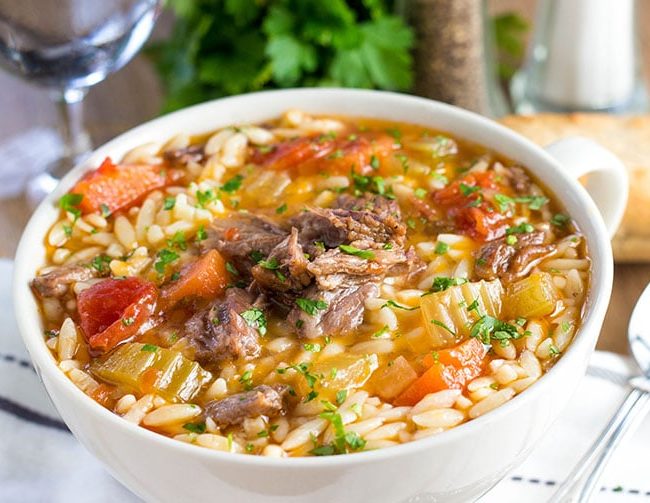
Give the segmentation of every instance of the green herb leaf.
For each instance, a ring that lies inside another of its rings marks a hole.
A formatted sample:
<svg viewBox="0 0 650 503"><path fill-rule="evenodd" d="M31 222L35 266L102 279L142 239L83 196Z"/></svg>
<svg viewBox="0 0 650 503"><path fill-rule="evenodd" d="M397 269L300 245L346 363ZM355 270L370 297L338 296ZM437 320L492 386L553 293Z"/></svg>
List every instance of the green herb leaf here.
<svg viewBox="0 0 650 503"><path fill-rule="evenodd" d="M431 319L431 323L442 328L451 334L451 335L456 336L456 333L444 323L436 319Z"/></svg>
<svg viewBox="0 0 650 503"><path fill-rule="evenodd" d="M265 335L267 331L267 321L263 311L260 308L252 307L242 312L240 315L247 323L250 326L257 329L260 335Z"/></svg>
<svg viewBox="0 0 650 503"><path fill-rule="evenodd" d="M157 352L159 348L157 345L149 344L144 344L141 349L141 351L145 352L149 352L153 353Z"/></svg>
<svg viewBox="0 0 650 503"><path fill-rule="evenodd" d="M62 196L59 200L59 207L65 211L72 214L75 220L81 216L81 211L77 206L83 201L83 195L69 193Z"/></svg>
<svg viewBox="0 0 650 503"><path fill-rule="evenodd" d="M288 208L287 204L285 203L282 204L282 205L275 209L276 214L282 214L286 212Z"/></svg>
<svg viewBox="0 0 650 503"><path fill-rule="evenodd" d="M437 241L434 251L434 252L439 255L443 255L447 253L449 246L448 244L441 241Z"/></svg>
<svg viewBox="0 0 650 503"><path fill-rule="evenodd" d="M391 307L407 311L411 311L416 310L420 308L420 306L410 307L401 305L392 300L389 300L381 306L380 309L386 307Z"/></svg>
<svg viewBox="0 0 650 503"><path fill-rule="evenodd" d="M163 209L168 211L173 209L175 205L176 201L176 198L172 196L168 196L170 197L165 197L163 205Z"/></svg>
<svg viewBox="0 0 650 503"><path fill-rule="evenodd" d="M296 304L302 311L311 316L315 315L318 310L325 310L328 308L328 304L322 300L313 300L305 298L299 298L295 300Z"/></svg>
<svg viewBox="0 0 650 503"><path fill-rule="evenodd" d="M460 183L459 188L459 189L462 194L463 195L467 197L477 192L481 191L481 187L477 186L468 185L464 183Z"/></svg>
<svg viewBox="0 0 650 503"><path fill-rule="evenodd" d="M431 293L441 292L446 290L452 286L461 285L468 282L467 278L455 277L444 277L440 276L434 278L432 286L430 290Z"/></svg>
<svg viewBox="0 0 650 503"><path fill-rule="evenodd" d="M241 186L242 182L244 178L243 176L238 174L224 183L221 187L220 191L221 190L228 193L232 193L238 190Z"/></svg>
<svg viewBox="0 0 650 503"><path fill-rule="evenodd" d="M170 264L181 257L175 252L171 250L167 249L161 249L157 254L157 259L154 265L154 269L160 274L164 274L166 266Z"/></svg>
<svg viewBox="0 0 650 503"><path fill-rule="evenodd" d="M570 222L570 217L564 214L558 213L553 216L551 220L552 224L558 227L562 227L566 226L566 224Z"/></svg>
<svg viewBox="0 0 650 503"><path fill-rule="evenodd" d="M338 247L344 253L368 260L375 259L375 253L370 250L363 250L350 245L343 244Z"/></svg>

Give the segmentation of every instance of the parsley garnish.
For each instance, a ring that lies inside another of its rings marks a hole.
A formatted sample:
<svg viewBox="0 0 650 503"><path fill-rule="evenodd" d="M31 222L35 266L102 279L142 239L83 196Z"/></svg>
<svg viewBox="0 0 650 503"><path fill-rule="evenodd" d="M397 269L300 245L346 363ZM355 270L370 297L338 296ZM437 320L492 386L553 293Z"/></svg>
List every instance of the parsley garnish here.
<svg viewBox="0 0 650 503"><path fill-rule="evenodd" d="M392 300L389 300L379 308L381 309L385 307L392 307L398 309L409 311L411 311L416 310L420 308L420 306L410 307L401 305Z"/></svg>
<svg viewBox="0 0 650 503"><path fill-rule="evenodd" d="M172 196L168 197L165 197L163 205L163 209L168 211L173 209L175 205L176 201L176 198Z"/></svg>
<svg viewBox="0 0 650 503"><path fill-rule="evenodd" d="M228 193L232 193L238 190L241 186L241 184L244 178L243 176L238 174L224 183L221 188L221 190Z"/></svg>
<svg viewBox="0 0 650 503"><path fill-rule="evenodd" d="M205 230L204 225L201 225L198 229L196 235L196 241L199 242L204 240L207 239L207 234Z"/></svg>
<svg viewBox="0 0 650 503"><path fill-rule="evenodd" d="M149 352L154 353L159 349L158 346L151 344L144 344L141 349L141 351L145 352Z"/></svg>
<svg viewBox="0 0 650 503"><path fill-rule="evenodd" d="M276 207L275 213L278 214L282 214L286 212L288 208L287 204L285 203L282 204L282 205L277 208Z"/></svg>
<svg viewBox="0 0 650 503"><path fill-rule="evenodd" d="M431 293L441 292L446 290L452 286L456 286L464 284L468 282L467 278L455 277L444 277L440 276L434 278L430 292Z"/></svg>
<svg viewBox="0 0 650 503"><path fill-rule="evenodd" d="M235 276L239 276L239 272L238 271L232 263L228 261L225 266L226 270Z"/></svg>
<svg viewBox="0 0 650 503"><path fill-rule="evenodd" d="M321 345L317 343L304 343L303 346L305 350L313 353L317 353L321 351Z"/></svg>
<svg viewBox="0 0 650 503"><path fill-rule="evenodd" d="M502 346L507 346L509 340L519 339L523 336L518 330L516 326L499 320L486 314L476 321L472 327L469 336L479 338L485 345L491 345L493 340L498 340Z"/></svg>
<svg viewBox="0 0 650 503"><path fill-rule="evenodd" d="M239 379L239 381L243 386L246 391L251 390L253 386L252 379L252 370L248 370L243 373Z"/></svg>
<svg viewBox="0 0 650 503"><path fill-rule="evenodd" d="M422 188L418 188L414 190L414 194L416 198L420 199L424 199L425 196L426 198L427 193L426 189Z"/></svg>
<svg viewBox="0 0 650 503"><path fill-rule="evenodd" d="M276 369L277 373L282 375L289 369L293 369L297 372L303 375L309 387L313 389L315 384L317 380L317 376L308 372L309 364L303 362L298 364Z"/></svg>
<svg viewBox="0 0 650 503"><path fill-rule="evenodd" d="M98 271L99 273L103 273L108 270L108 266L112 259L106 255L99 255L94 258L91 262L91 267Z"/></svg>
<svg viewBox="0 0 650 503"><path fill-rule="evenodd" d="M558 213L551 218L551 223L556 226L559 227L563 227L570 221L570 217L564 214Z"/></svg>
<svg viewBox="0 0 650 503"><path fill-rule="evenodd" d="M62 196L59 200L59 207L65 211L73 215L75 222L81 215L81 211L77 206L82 202L83 198L83 194L74 194L70 193Z"/></svg>
<svg viewBox="0 0 650 503"><path fill-rule="evenodd" d="M187 244L186 240L185 235L182 231L177 231L171 238L167 240L167 245L171 248L176 248L183 251L187 249Z"/></svg>
<svg viewBox="0 0 650 503"><path fill-rule="evenodd" d="M199 207L204 208L218 197L212 189L209 189L204 191L197 190L196 193L197 203Z"/></svg>
<svg viewBox="0 0 650 503"><path fill-rule="evenodd" d="M102 217L107 218L111 215L110 209L108 205L104 203L101 203L100 206L100 210Z"/></svg>
<svg viewBox="0 0 650 503"><path fill-rule="evenodd" d="M441 255L446 254L449 248L448 244L441 241L437 241L434 251L437 254Z"/></svg>
<svg viewBox="0 0 650 503"><path fill-rule="evenodd" d="M305 298L299 298L295 300L296 304L302 311L311 316L315 315L318 310L324 310L328 308L328 304L322 300L313 300Z"/></svg>
<svg viewBox="0 0 650 503"><path fill-rule="evenodd" d="M514 235L507 235L506 238L506 244L511 245L511 246L516 244L517 242L518 241L516 236Z"/></svg>
<svg viewBox="0 0 650 503"><path fill-rule="evenodd" d="M345 253L351 255L356 256L363 259L370 260L375 258L375 253L370 250L362 250L353 246L343 244L339 246L340 250Z"/></svg>
<svg viewBox="0 0 650 503"><path fill-rule="evenodd" d="M180 257L177 253L171 250L167 249L161 249L157 254L157 259L154 265L154 269L160 274L164 274L166 266L176 260Z"/></svg>
<svg viewBox="0 0 650 503"><path fill-rule="evenodd" d="M247 310L243 311L240 315L247 323L250 326L257 329L260 335L265 335L267 330L267 321L265 317L264 313L260 308L252 307Z"/></svg>
<svg viewBox="0 0 650 503"><path fill-rule="evenodd" d="M343 404L347 397L348 393L349 392L345 389L341 390L339 390L336 394L336 402L339 406Z"/></svg>
<svg viewBox="0 0 650 503"><path fill-rule="evenodd" d="M206 429L206 425L204 421L200 423L187 423L183 425L184 429L193 433L200 434L205 433Z"/></svg>
<svg viewBox="0 0 650 503"><path fill-rule="evenodd" d="M481 191L481 188L478 186L472 186L461 182L459 186L459 189L462 194L463 195L467 197L474 193Z"/></svg>
<svg viewBox="0 0 650 503"><path fill-rule="evenodd" d="M513 227L508 227L506 230L506 235L519 234L530 233L535 230L534 226L529 223L525 222Z"/></svg>
<svg viewBox="0 0 650 503"><path fill-rule="evenodd" d="M370 166L375 170L379 169L380 165L379 160L375 155L371 155L370 162Z"/></svg>
<svg viewBox="0 0 650 503"><path fill-rule="evenodd" d="M456 336L456 333L444 323L436 319L431 319L431 323L442 328L451 334L451 335Z"/></svg>
<svg viewBox="0 0 650 503"><path fill-rule="evenodd" d="M375 332L370 336L373 338L380 338L389 333L390 333L390 328L386 325L385 324L382 328Z"/></svg>

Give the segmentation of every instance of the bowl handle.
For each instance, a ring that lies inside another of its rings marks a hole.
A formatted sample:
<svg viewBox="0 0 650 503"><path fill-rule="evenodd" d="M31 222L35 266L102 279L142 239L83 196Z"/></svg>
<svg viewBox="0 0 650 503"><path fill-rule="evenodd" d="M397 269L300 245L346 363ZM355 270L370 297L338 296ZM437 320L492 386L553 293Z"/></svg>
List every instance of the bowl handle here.
<svg viewBox="0 0 650 503"><path fill-rule="evenodd" d="M627 170L622 162L611 152L589 138L577 136L563 139L546 146L545 150L560 163L565 170L573 177L577 179L583 176L587 175L585 186L599 209L611 238L615 233L623 217L627 203L629 186Z"/></svg>

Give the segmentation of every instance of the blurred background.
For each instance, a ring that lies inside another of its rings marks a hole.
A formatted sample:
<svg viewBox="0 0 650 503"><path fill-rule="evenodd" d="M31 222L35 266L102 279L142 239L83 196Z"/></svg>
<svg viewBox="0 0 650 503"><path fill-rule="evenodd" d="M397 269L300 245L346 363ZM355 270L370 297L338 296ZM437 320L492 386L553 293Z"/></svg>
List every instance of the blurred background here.
<svg viewBox="0 0 650 503"><path fill-rule="evenodd" d="M94 146L162 113L212 98L268 88L325 85L378 88L412 92L445 101L497 118L515 112L591 110L611 112L644 112L647 107L642 70L650 65L650 41L643 27L650 25L650 2L629 0L339 0L319 6L319 2L243 0L169 0L146 46L127 66L93 87L85 100L85 122ZM47 92L0 70L0 139L4 140L38 126L56 128L57 113ZM601 349L626 352L625 326L636 297L650 278L650 265L618 264L613 299L600 344ZM21 195L0 201L0 256L12 256L30 211ZM588 60L592 70L601 72L605 90L581 73L581 64ZM557 89L570 74L577 79L573 94L564 96ZM614 18L601 8L601 15L583 19L584 13L595 12L595 2L613 9ZM619 89L626 93L621 105L606 100ZM571 16L581 16L580 37L571 38L576 22ZM531 89L544 97L543 102L528 99ZM583 97L601 96L604 101L585 104ZM631 6L626 14L623 4Z"/></svg>

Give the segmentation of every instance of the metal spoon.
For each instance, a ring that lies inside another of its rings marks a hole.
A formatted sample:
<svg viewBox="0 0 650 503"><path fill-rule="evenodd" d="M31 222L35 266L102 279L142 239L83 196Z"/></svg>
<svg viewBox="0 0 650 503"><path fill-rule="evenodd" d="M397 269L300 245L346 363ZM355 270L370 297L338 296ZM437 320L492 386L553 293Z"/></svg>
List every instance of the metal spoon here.
<svg viewBox="0 0 650 503"><path fill-rule="evenodd" d="M570 502L587 503L597 484L606 465L625 434L638 424L650 400L650 285L648 285L637 302L631 316L628 328L628 341L633 356L641 371L642 375L632 378L629 382L632 389L599 437L570 474L548 503L565 503Z"/></svg>

